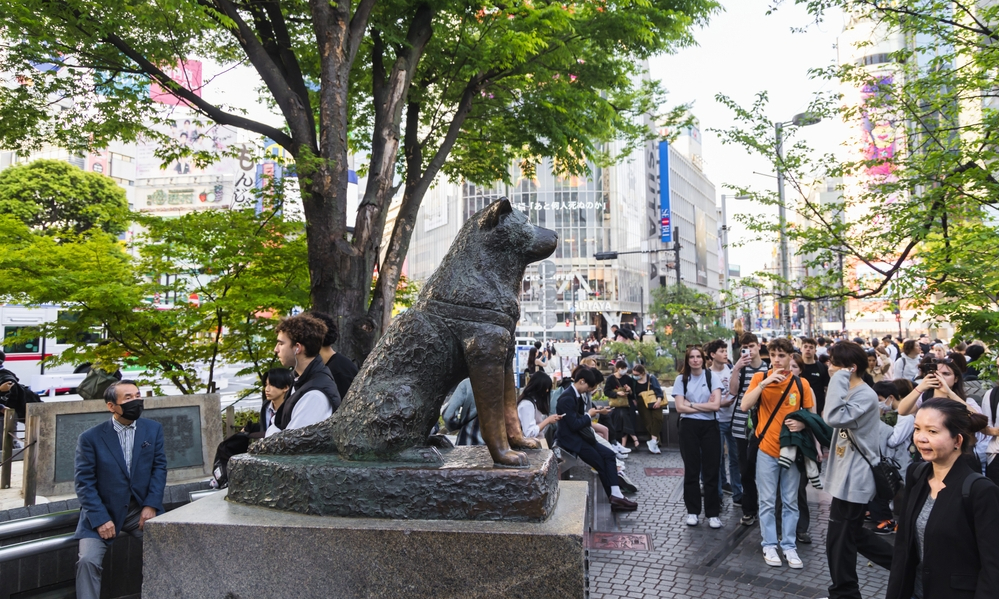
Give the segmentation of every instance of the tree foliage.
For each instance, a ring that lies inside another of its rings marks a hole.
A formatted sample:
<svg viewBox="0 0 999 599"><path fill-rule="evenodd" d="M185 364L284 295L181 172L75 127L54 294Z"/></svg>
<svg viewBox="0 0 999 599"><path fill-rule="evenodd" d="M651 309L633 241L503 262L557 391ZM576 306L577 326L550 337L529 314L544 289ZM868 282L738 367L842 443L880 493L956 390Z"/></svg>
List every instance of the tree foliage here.
<svg viewBox="0 0 999 599"><path fill-rule="evenodd" d="M868 312L890 310L899 297L932 319L956 323L960 336L994 338L999 322L999 237L996 233L999 181L996 177L999 119L995 73L999 68L999 6L995 3L964 3L939 0L858 1L800 0L819 20L831 7L846 11L851 26L871 27L872 41L861 43L858 54L872 56L872 60L815 68L812 74L850 92L819 95L809 110L825 119L842 119L869 137L852 145L849 156L818 155L796 138L796 127L787 127L782 170L787 174L789 206L807 219L807 225L789 228L789 239L796 246L809 275L785 283L791 295L807 299L865 299ZM767 114L766 93L760 93L752 107L742 107L723 95L718 98L733 110L738 124L722 133L727 142L739 144L776 163L774 125ZM822 205L809 195L812 182L829 177L844 178L842 201ZM748 226L763 238L774 239L777 228L773 220L747 219ZM777 204L776 194L736 185L737 190L771 206ZM847 284L840 288L838 262L842 258L848 271ZM892 49L874 43L889 36L904 42Z"/></svg>
<svg viewBox="0 0 999 599"><path fill-rule="evenodd" d="M109 177L96 173L84 171L66 162L57 160L37 160L27 164L13 166L0 173L0 213L13 216L32 228L58 239L96 229L115 235L123 233L131 220L125 191Z"/></svg>
<svg viewBox="0 0 999 599"><path fill-rule="evenodd" d="M655 318L655 332L663 347L677 364L682 364L682 360L687 347L693 345L702 345L719 338L726 338L732 333L721 324L723 313L717 303L711 296L681 284L677 286L666 286L653 289L651 293L653 302L649 313Z"/></svg>
<svg viewBox="0 0 999 599"><path fill-rule="evenodd" d="M637 144L651 133L647 120L659 117L663 89L642 79L642 60L693 42L691 28L703 24L718 5L714 0L604 0L568 3L530 0L497 3L432 0L339 0L328 2L243 2L231 0L140 0L123 4L76 0L1 0L0 27L14 41L0 53L0 69L27 84L0 87L0 144L20 148L50 142L77 149L158 134L149 127L164 119L145 87L155 81L209 120L269 137L288 150L298 174L307 224L312 304L344 320L339 351L363 359L386 324L421 200L438 173L479 182L505 179L512 159L524 158L528 166L549 155L561 171L582 172L587 160L602 160L604 143L615 138ZM208 102L168 75L168 67L198 56L228 67L242 62L252 66L263 82L262 93L285 120L280 128L254 121L228 106ZM367 186L354 222L346 222L348 159L350 150L366 157ZM387 249L379 251L391 200L401 186L404 196ZM165 161L192 151L176 143L161 153ZM373 299L366 301L376 262L380 276ZM39 70L41 63L55 64L60 70Z"/></svg>
<svg viewBox="0 0 999 599"><path fill-rule="evenodd" d="M145 367L148 381L166 377L184 394L208 389L221 364L247 365L241 373L262 373L273 365L274 328L279 317L308 304L308 279L305 242L299 222L287 222L272 213L209 210L171 219L142 216L141 223L147 231L127 249L107 234L93 231L61 244L32 231L11 217L0 216L10 242L0 248L0 277L11 284L5 285L2 299L28 305L58 303L74 316L46 326L45 334L70 340L73 346L50 360L55 363L96 363L112 370L127 359L129 364ZM99 345L88 344L84 334L101 331L108 343Z"/></svg>

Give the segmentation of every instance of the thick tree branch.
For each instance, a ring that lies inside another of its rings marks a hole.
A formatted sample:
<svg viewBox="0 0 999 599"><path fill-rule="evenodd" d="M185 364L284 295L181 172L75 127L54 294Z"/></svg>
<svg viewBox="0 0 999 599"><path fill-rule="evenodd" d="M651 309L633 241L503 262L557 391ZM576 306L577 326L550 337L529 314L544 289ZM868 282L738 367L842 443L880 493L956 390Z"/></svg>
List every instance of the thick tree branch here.
<svg viewBox="0 0 999 599"><path fill-rule="evenodd" d="M375 106L375 125L373 129L372 148L368 180L364 198L360 203L355 226L353 244L358 251L376 244L380 241L393 187L403 108L418 64L433 33L432 26L434 11L428 4L424 3L417 8L409 27L404 48L398 52L391 72L382 83L383 73L374 73L373 90ZM382 69L382 45L373 32L377 48L373 49L374 69Z"/></svg>
<svg viewBox="0 0 999 599"><path fill-rule="evenodd" d="M228 113L201 98L175 81L119 37L114 34L109 34L100 41L110 44L136 63L144 72L159 83L162 87L202 112L207 116L220 124L239 128L268 136L295 154L295 144L293 139L281 130L241 116Z"/></svg>

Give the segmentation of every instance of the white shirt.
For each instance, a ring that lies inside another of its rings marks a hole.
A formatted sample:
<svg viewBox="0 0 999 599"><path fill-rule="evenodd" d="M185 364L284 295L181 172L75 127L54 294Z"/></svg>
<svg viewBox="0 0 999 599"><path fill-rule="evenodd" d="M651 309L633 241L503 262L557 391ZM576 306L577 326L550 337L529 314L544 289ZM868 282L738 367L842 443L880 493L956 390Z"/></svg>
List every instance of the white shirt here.
<svg viewBox="0 0 999 599"><path fill-rule="evenodd" d="M712 370L712 383L717 377L721 382L721 402L723 403L731 399L730 391L730 381L732 374L732 368L726 364L722 370L718 371ZM733 417L734 408L734 404L726 407L721 407L717 413L717 418L719 422L731 422Z"/></svg>
<svg viewBox="0 0 999 599"><path fill-rule="evenodd" d="M708 389L705 370L698 376L690 376L685 394L682 375L677 375L671 394L675 397L684 396L691 404L708 403L712 392L721 388L721 381L716 372L711 374L711 389ZM698 412L690 414L681 413L679 417L706 420L715 420L717 413L705 412Z"/></svg>
<svg viewBox="0 0 999 599"><path fill-rule="evenodd" d="M329 401L324 393L318 390L313 390L305 393L297 402L292 412L290 420L285 430L302 428L322 421L330 417L333 412ZM273 418L271 423L266 430L265 437L269 437L282 431L273 423Z"/></svg>
<svg viewBox="0 0 999 599"><path fill-rule="evenodd" d="M534 403L526 399L518 402L518 414L522 430L524 437L531 438L543 437L542 432L539 426L540 421L538 417L540 414L534 404ZM540 420L543 420L543 415Z"/></svg>

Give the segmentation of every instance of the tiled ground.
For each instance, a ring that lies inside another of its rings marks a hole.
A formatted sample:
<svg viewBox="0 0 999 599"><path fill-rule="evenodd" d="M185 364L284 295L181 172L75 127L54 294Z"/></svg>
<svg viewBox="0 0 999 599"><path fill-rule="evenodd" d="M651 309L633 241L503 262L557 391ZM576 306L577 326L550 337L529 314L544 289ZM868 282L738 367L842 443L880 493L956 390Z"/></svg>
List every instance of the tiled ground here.
<svg viewBox="0 0 999 599"><path fill-rule="evenodd" d="M683 468L678 451L663 450L662 455L652 455L644 450L633 452L626 463L628 476L641 490L635 498L640 505L638 511L613 518L606 503L599 505L593 531L649 534L652 550L588 550L590 599L669 599L673 598L786 599L793 597L826 597L829 579L824 547L830 495L809 489L812 545L798 545L798 552L805 565L803 570L791 570L785 565L779 568L767 566L763 560L758 526L746 527L739 525L740 508L732 506L730 496L725 496L721 516L724 526L717 530L710 529L703 517L699 527L687 527L683 521L686 515L682 499L682 476L645 476L645 468ZM864 599L884 596L888 572L859 557L857 567Z"/></svg>

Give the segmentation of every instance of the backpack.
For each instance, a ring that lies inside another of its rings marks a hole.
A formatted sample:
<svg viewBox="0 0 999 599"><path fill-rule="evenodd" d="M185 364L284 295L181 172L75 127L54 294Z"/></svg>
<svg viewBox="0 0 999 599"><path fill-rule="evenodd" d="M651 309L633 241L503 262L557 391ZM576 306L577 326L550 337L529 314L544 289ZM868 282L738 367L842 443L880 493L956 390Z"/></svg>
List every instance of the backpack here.
<svg viewBox="0 0 999 599"><path fill-rule="evenodd" d="M973 518L973 506L971 500L971 492L975 483L982 479L991 480L979 472L973 472L966 477L962 483L962 504L969 527L974 535L976 533ZM914 472L916 479L920 482L927 477L931 466L929 462L922 462Z"/></svg>
<svg viewBox="0 0 999 599"><path fill-rule="evenodd" d="M106 389L112 384L120 380L120 376L118 377L94 366L77 388L77 392L84 400L103 399Z"/></svg>
<svg viewBox="0 0 999 599"><path fill-rule="evenodd" d="M242 454L247 452L251 440L248 433L244 432L238 432L221 442L218 447L215 456L213 464L213 474L215 485L220 489L225 489L228 485L228 464L229 460L232 456Z"/></svg>
<svg viewBox="0 0 999 599"><path fill-rule="evenodd" d="M977 379L972 380L965 380L964 383L965 393L967 397L972 397L978 400L980 400L984 398L986 391L985 382Z"/></svg>

